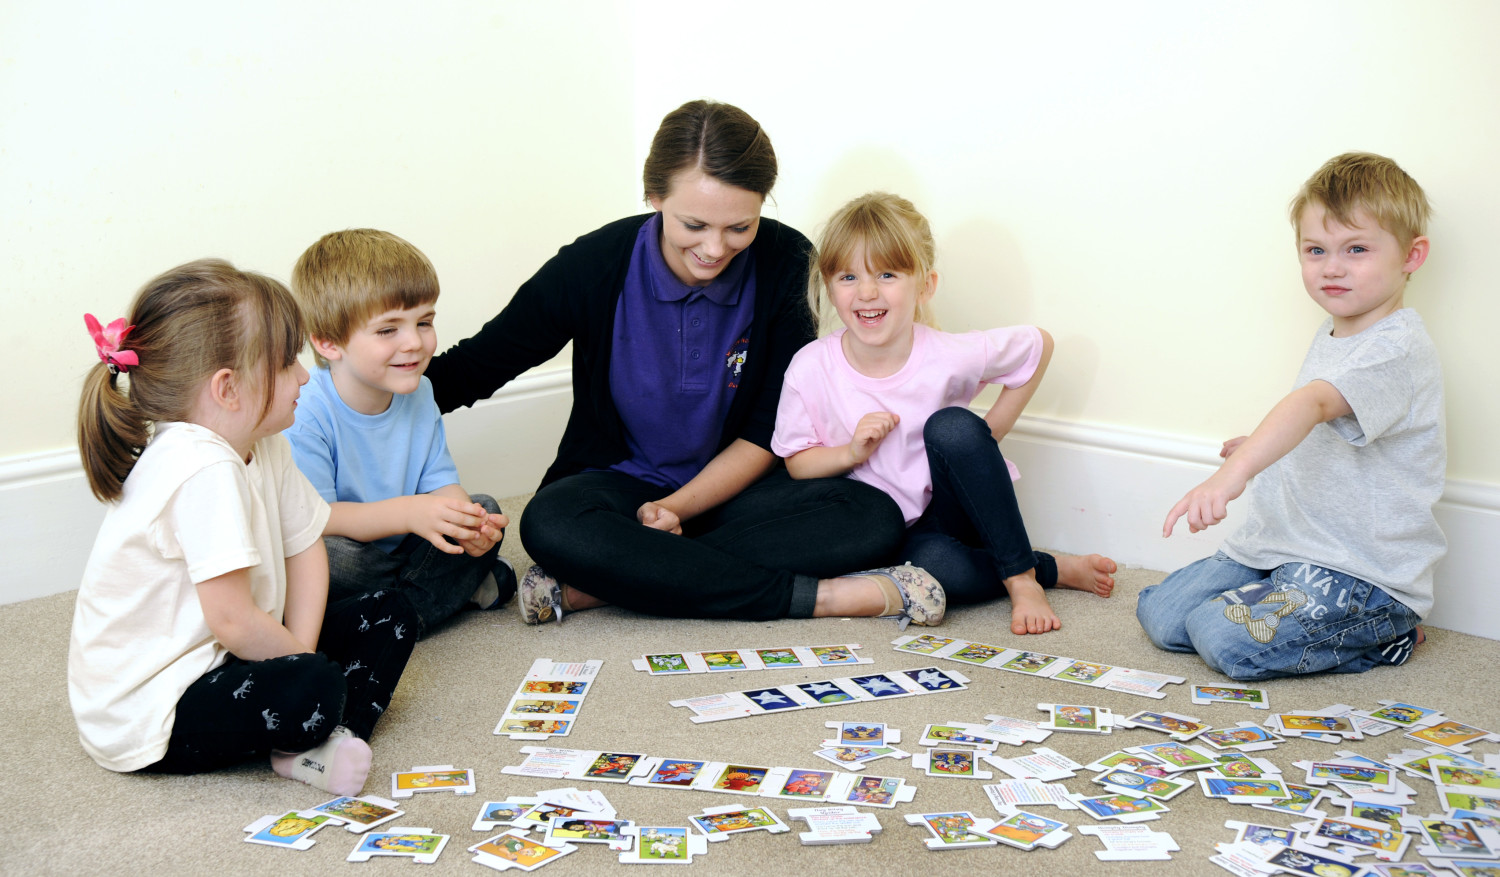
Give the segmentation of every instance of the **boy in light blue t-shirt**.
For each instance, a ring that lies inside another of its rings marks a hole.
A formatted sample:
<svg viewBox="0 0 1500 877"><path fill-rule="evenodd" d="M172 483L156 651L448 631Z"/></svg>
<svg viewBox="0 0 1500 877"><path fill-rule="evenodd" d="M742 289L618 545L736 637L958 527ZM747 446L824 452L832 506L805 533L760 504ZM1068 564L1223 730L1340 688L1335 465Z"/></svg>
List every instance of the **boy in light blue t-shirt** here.
<svg viewBox="0 0 1500 877"><path fill-rule="evenodd" d="M515 574L497 552L508 520L489 496L468 494L460 485L430 384L422 374L435 350L434 307L440 290L433 266L417 248L389 232L361 228L327 234L300 256L293 273L292 289L302 309L318 366L302 391L294 425L287 431L296 463L333 509L324 532L329 557L330 597L395 588L405 594L422 622L419 637L469 603L487 609L502 606L515 590Z"/></svg>

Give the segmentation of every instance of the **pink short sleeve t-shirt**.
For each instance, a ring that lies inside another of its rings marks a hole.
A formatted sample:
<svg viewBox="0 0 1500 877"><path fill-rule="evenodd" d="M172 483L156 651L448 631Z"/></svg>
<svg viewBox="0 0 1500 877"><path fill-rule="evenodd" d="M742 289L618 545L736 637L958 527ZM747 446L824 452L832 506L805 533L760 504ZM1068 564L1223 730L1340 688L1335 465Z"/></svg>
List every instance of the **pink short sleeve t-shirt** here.
<svg viewBox="0 0 1500 877"><path fill-rule="evenodd" d="M931 497L931 480L922 435L927 418L942 407L967 406L986 384L997 383L1012 389L1027 383L1035 372L1042 353L1041 332L1028 325L951 335L917 324L911 356L900 371L885 378L872 378L861 374L848 364L841 347L843 328L802 348L789 365L781 396L771 450L785 458L810 447L847 445L860 418L874 411L891 411L901 419L868 460L850 472L848 476L884 490L900 505L908 527L920 517ZM1013 480L1019 474L1008 461Z"/></svg>

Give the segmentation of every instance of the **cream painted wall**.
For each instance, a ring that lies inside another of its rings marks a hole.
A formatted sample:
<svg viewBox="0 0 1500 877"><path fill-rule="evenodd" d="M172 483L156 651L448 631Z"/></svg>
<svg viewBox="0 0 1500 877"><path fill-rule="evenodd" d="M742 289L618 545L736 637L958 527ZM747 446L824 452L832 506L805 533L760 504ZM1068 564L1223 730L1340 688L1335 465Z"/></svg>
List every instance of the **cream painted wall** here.
<svg viewBox="0 0 1500 877"><path fill-rule="evenodd" d="M1213 440L1246 431L1286 388L1320 315L1301 292L1283 207L1301 180L1329 155L1351 148L1391 153L1424 184L1437 207L1433 256L1409 291L1438 342L1448 371L1451 477L1500 484L1500 464L1486 447L1500 428L1493 383L1500 357L1488 337L1500 314L1484 265L1499 203L1500 65L1490 50L1500 27L1500 6L1487 2L1350 2L993 4L605 2L267 3L246 8L164 1L130 5L16 0L0 5L0 290L10 308L0 335L25 378L4 384L0 459L69 447L77 382L92 357L79 315L118 316L141 281L176 262L212 253L284 278L299 251L325 230L355 225L385 226L413 240L435 260L445 285L439 328L446 342L473 332L556 247L605 220L639 209L638 166L657 120L684 99L708 95L743 105L772 132L785 172L768 212L809 232L845 198L877 186L907 194L933 218L941 250L938 314L950 329L1034 321L1059 337L1059 355L1031 411L1051 418Z"/></svg>
<svg viewBox="0 0 1500 877"><path fill-rule="evenodd" d="M1500 301L1486 267L1500 202L1500 60L1492 50L1500 31L1500 3L1300 2L813 3L768 1L709 38L713 60L684 63L681 48L703 16L699 2L658 3L636 18L638 46L666 39L679 48L636 53L637 160L658 117L685 96L709 95L741 104L764 124L774 139L784 172L769 212L811 234L832 209L862 191L884 187L910 197L932 220L940 252L939 319L955 331L1028 321L1051 329L1059 345L1050 373L1028 411L1046 417L1214 440L1246 433L1288 388L1323 313L1303 293L1285 207L1301 182L1327 158L1352 149L1393 155L1424 186L1436 208L1432 258L1409 286L1407 301L1422 313L1446 364L1451 477L1500 484L1500 460L1490 449L1500 426L1496 389L1500 352L1489 336L1500 321Z"/></svg>

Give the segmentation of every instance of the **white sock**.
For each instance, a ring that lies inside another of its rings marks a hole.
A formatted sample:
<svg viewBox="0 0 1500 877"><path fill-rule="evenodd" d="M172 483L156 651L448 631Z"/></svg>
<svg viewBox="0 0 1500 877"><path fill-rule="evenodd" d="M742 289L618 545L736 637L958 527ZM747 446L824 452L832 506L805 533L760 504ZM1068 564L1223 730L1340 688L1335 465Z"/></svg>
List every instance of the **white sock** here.
<svg viewBox="0 0 1500 877"><path fill-rule="evenodd" d="M497 583L492 573L487 573L477 590L473 594L470 599L479 609L484 610L491 609L499 597L499 591Z"/></svg>
<svg viewBox="0 0 1500 877"><path fill-rule="evenodd" d="M369 745L342 726L338 726L321 745L300 753L272 752L271 765L278 775L300 781L335 795L354 796L361 792L372 763L372 754Z"/></svg>

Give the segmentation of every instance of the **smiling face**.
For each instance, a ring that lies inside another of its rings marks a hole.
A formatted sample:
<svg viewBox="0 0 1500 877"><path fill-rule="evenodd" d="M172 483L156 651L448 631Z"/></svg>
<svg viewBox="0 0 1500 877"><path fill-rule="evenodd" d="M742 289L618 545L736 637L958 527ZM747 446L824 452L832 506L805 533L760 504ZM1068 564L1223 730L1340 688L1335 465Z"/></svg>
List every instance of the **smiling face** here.
<svg viewBox="0 0 1500 877"><path fill-rule="evenodd" d="M335 344L322 339L313 339L314 349L328 360L333 381L341 399L354 410L367 415L380 414L388 408L393 394L407 394L415 391L436 347L433 306L429 304L403 309L392 309L376 315L356 328L344 344Z"/></svg>
<svg viewBox="0 0 1500 877"><path fill-rule="evenodd" d="M1399 241L1363 210L1356 210L1348 227L1329 216L1323 204L1313 202L1303 209L1299 219L1299 258L1304 286L1310 297L1333 318L1333 336L1345 337L1357 334L1402 307L1407 278L1425 261L1429 245L1426 237L1417 237L1407 245Z"/></svg>
<svg viewBox="0 0 1500 877"><path fill-rule="evenodd" d="M667 195L650 197L650 205L662 215L661 250L667 266L678 279L689 286L702 287L718 277L736 255L750 246L757 234L763 197L752 191L723 183L694 167L674 174Z"/></svg>
<svg viewBox="0 0 1500 877"><path fill-rule="evenodd" d="M842 337L843 350L850 363L863 372L870 373L864 368L877 362L884 363L877 370L889 375L904 365L912 346L918 304L931 296L936 286L936 272L924 277L896 270L875 268L867 262L864 246L854 249L850 262L856 267L845 267L825 279L830 299L847 330Z"/></svg>

